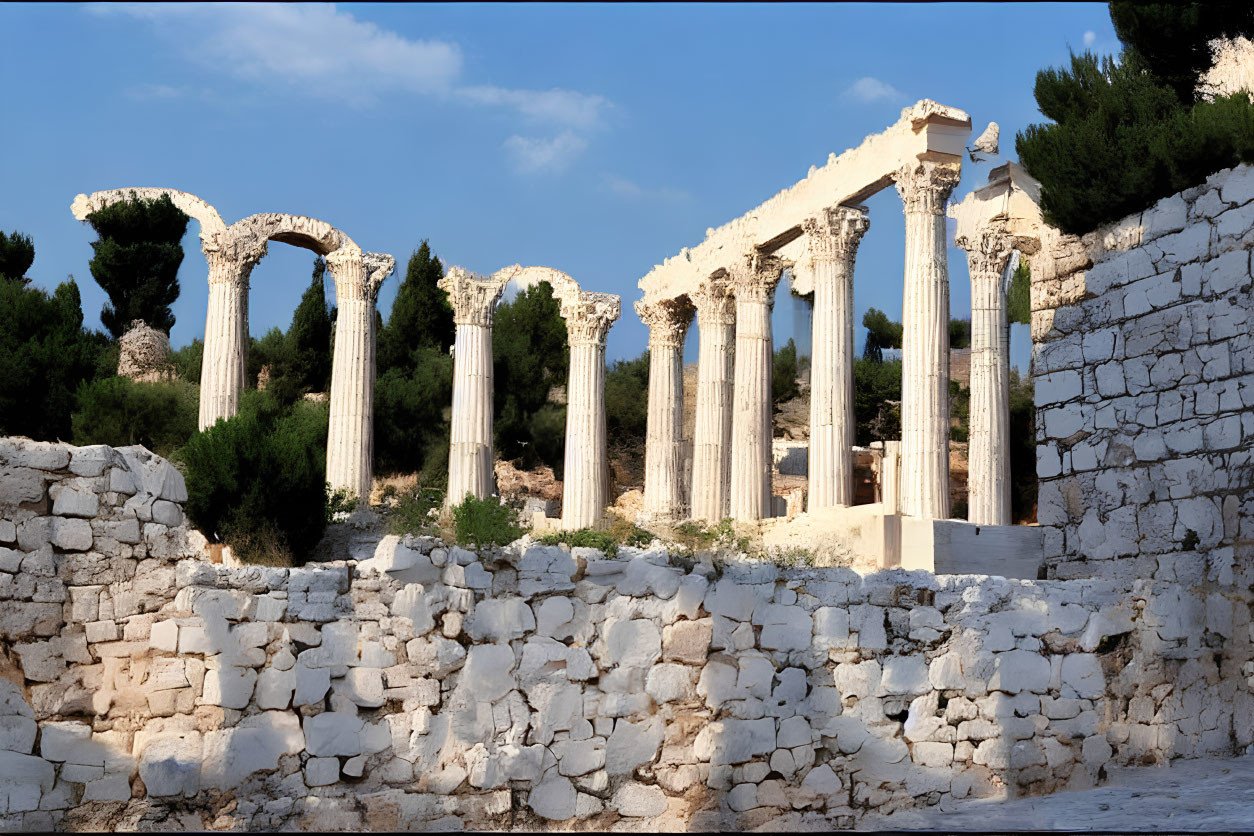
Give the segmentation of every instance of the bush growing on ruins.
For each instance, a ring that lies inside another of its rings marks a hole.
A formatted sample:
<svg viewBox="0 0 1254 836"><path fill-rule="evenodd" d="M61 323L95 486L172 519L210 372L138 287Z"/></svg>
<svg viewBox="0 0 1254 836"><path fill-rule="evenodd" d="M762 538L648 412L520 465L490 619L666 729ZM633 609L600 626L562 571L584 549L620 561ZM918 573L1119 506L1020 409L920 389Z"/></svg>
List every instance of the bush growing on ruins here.
<svg viewBox="0 0 1254 836"><path fill-rule="evenodd" d="M183 258L182 241L189 219L164 193L159 199L139 199L132 193L130 199L107 206L89 215L87 219L100 238L92 244L94 255L89 265L92 276L110 298L101 311L101 320L114 338L121 338L134 319L141 319L153 328L169 332L176 320L170 307L179 295L178 270Z"/></svg>
<svg viewBox="0 0 1254 836"><path fill-rule="evenodd" d="M52 294L40 288L27 285L22 279L0 278L0 435L22 435L39 440L70 439L72 434L71 417L76 405L75 394L81 384L98 376L109 341L107 335L84 329L79 291L72 278L58 286ZM105 372L111 376L116 369L117 355L112 355L113 368Z"/></svg>
<svg viewBox="0 0 1254 836"><path fill-rule="evenodd" d="M600 550L608 557L616 556L621 545L642 548L650 544L656 537L653 533L641 528L630 521L616 514L610 513L607 520L608 524L606 530L582 529L571 531L562 531L550 532L537 537L536 541L544 545L566 544L571 547L588 547Z"/></svg>
<svg viewBox="0 0 1254 836"><path fill-rule="evenodd" d="M564 443L564 407L550 404L549 395L554 386L565 386L569 367L569 350L565 324L550 285L542 283L520 291L514 299L500 302L494 319L493 350L495 395L494 402L496 449L501 457L511 461L521 459L521 467L528 469L542 463L551 466L558 478L562 478ZM560 422L553 420L558 412L563 416Z"/></svg>
<svg viewBox="0 0 1254 836"><path fill-rule="evenodd" d="M458 544L482 546L509 544L523 535L525 529L517 523L517 511L501 503L499 498L494 496L479 500L468 493L462 502L452 507L452 511L455 539Z"/></svg>
<svg viewBox="0 0 1254 836"><path fill-rule="evenodd" d="M16 280L24 284L30 283L25 274L33 263L35 252L32 239L28 236L16 231L7 235L0 230L0 277Z"/></svg>
<svg viewBox="0 0 1254 836"><path fill-rule="evenodd" d="M1254 159L1254 107L1244 93L1209 102L1197 100L1194 88L1200 73L1210 66L1209 40L1216 37L1254 34L1254 13L1247 4L1111 4L1112 21L1125 47L1119 58L1072 54L1069 68L1049 68L1038 72L1034 91L1041 113L1052 123L1031 125L1015 139L1022 165L1042 184L1041 204L1046 220L1066 232L1081 234L1151 205L1154 201L1204 181L1214 171Z"/></svg>
<svg viewBox="0 0 1254 836"><path fill-rule="evenodd" d="M117 447L139 444L162 457L169 458L197 432L199 391L197 386L178 380L167 382L137 382L125 377L115 376L81 384L76 394L77 409L72 416L73 443L77 445L104 444Z"/></svg>
<svg viewBox="0 0 1254 836"><path fill-rule="evenodd" d="M244 548L241 559L247 559L250 547L256 554L277 544L291 553L294 564L302 564L322 535L327 521L328 491L325 479L325 453L328 419L327 405L301 402L285 409L271 393L244 391L239 413L192 437L176 456L185 466L188 500L184 509L192 523L210 538Z"/></svg>
<svg viewBox="0 0 1254 836"><path fill-rule="evenodd" d="M390 512L389 529L390 533L399 535L410 534L426 534L433 535L438 533L438 514L443 503L446 491L442 488L420 482L412 488L398 495L396 503Z"/></svg>

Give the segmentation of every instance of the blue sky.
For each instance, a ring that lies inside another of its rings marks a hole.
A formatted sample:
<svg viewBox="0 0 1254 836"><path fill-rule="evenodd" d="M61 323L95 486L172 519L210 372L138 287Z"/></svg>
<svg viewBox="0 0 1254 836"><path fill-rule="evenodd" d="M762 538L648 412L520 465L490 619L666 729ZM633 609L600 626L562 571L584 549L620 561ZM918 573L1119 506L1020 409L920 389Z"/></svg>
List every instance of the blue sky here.
<svg viewBox="0 0 1254 836"><path fill-rule="evenodd" d="M216 206L227 222L265 210L314 216L341 228L365 249L396 254L399 269L380 295L386 317L406 259L424 237L444 262L485 274L515 262L565 269L585 288L623 294L625 313L609 334L609 359L637 356L648 333L631 310L639 279L654 265L805 176L807 169L895 122L901 109L923 97L967 110L977 135L990 120L1001 125L1002 155L1014 159L1014 133L1039 118L1031 92L1037 69L1066 62L1069 49L1117 50L1105 4L585 5L35 5L0 3L0 77L6 78L6 124L0 134L0 229L31 234L38 254L29 275L49 289L72 273L79 282L88 324L97 328L104 295L89 276L91 228L74 220L68 208L77 193L131 185L168 186L197 194ZM855 284L856 319L872 305L900 318L904 227L898 195L890 188L871 199L871 225L859 252ZM252 276L251 332L286 326L309 279L312 253L275 243ZM177 347L204 333L206 269L193 222L188 229L172 341ZM969 317L969 278L961 251L950 248L951 315ZM792 335L800 319L782 294L776 304L777 343ZM955 199L986 180L990 164L966 165ZM1025 371L1029 348L1025 328L1017 327L1011 357Z"/></svg>

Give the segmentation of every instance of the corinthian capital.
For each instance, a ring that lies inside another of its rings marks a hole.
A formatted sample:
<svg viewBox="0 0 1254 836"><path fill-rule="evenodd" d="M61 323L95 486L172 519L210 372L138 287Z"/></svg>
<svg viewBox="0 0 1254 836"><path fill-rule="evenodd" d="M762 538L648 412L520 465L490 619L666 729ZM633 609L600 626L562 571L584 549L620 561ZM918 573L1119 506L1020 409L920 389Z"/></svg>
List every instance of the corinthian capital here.
<svg viewBox="0 0 1254 836"><path fill-rule="evenodd" d="M570 294L561 300L561 314L566 321L569 344L588 344L603 345L609 328L621 313L621 300L618 295L585 291L580 291L576 294Z"/></svg>
<svg viewBox="0 0 1254 836"><path fill-rule="evenodd" d="M470 325L491 326L496 304L501 297L509 280L509 275L497 274L491 277L485 277L453 265L437 283L437 287L446 292L454 313L454 320L457 325Z"/></svg>
<svg viewBox="0 0 1254 836"><path fill-rule="evenodd" d="M698 322L701 327L708 327L716 325L735 325L735 300L729 280L709 278L702 282L696 292L690 295L696 309Z"/></svg>
<svg viewBox="0 0 1254 836"><path fill-rule="evenodd" d="M963 235L956 237L955 244L967 253L969 270L972 275L983 274L1001 276L1016 244L1016 238L1008 232L1006 222L998 220L981 226L970 236Z"/></svg>
<svg viewBox="0 0 1254 836"><path fill-rule="evenodd" d="M650 330L649 346L682 348L687 331L693 317L694 307L687 297L680 297L676 299L665 299L652 303L641 300L637 301L634 306L636 313Z"/></svg>
<svg viewBox="0 0 1254 836"><path fill-rule="evenodd" d="M389 255L374 253L364 253L355 246L344 246L324 256L335 284L337 301L355 300L375 302L382 283L395 268L394 258Z"/></svg>
<svg viewBox="0 0 1254 836"><path fill-rule="evenodd" d="M910 214L919 213L924 214L943 215L947 199L960 178L960 163L939 162L932 160L921 160L902 167L894 175L895 185L902 199L905 213Z"/></svg>
<svg viewBox="0 0 1254 836"><path fill-rule="evenodd" d="M810 262L819 259L828 260L832 259L851 260L855 255L861 239L869 227L866 206L853 207L835 206L824 210L818 214L803 221L802 228L806 236L806 257Z"/></svg>
<svg viewBox="0 0 1254 836"><path fill-rule="evenodd" d="M781 278L784 267L783 261L774 256L765 256L754 250L744 256L728 267L727 271L733 287L735 296L738 301L758 301L773 305L774 292Z"/></svg>

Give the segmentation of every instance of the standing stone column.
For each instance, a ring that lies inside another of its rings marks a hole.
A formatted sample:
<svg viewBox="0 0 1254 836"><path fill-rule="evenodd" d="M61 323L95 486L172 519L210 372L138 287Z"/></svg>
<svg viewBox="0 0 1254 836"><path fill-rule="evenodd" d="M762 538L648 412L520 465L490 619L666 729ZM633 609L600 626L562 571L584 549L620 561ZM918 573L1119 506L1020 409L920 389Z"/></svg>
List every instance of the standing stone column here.
<svg viewBox="0 0 1254 836"><path fill-rule="evenodd" d="M492 325L496 305L509 281L507 275L486 278L453 266L438 283L438 287L446 292L453 310L456 327L447 502L458 505L468 494L480 500L493 493L494 478Z"/></svg>
<svg viewBox="0 0 1254 836"><path fill-rule="evenodd" d="M561 313L566 321L570 351L563 486L562 529L592 528L601 522L608 499L608 467L604 396L605 368L605 339L610 326L620 316L621 302L617 295L579 291L562 298Z"/></svg>
<svg viewBox="0 0 1254 836"><path fill-rule="evenodd" d="M865 207L835 207L803 223L807 238L806 258L793 269L812 272L814 293L812 324L811 395L808 480L808 510L854 503L854 485L852 448L855 440L855 423L853 403L854 321L853 288L854 264L859 241L869 226Z"/></svg>
<svg viewBox="0 0 1254 836"><path fill-rule="evenodd" d="M1004 223L995 223L991 227L979 230L973 238L959 237L955 243L966 251L971 281L972 314L971 335L968 521L982 525L1011 525L1009 449L1009 384L1008 331L1004 271L1012 254L1013 238L1006 232Z"/></svg>
<svg viewBox="0 0 1254 836"><path fill-rule="evenodd" d="M774 292L782 274L782 266L778 260L753 254L732 269L731 274L736 302L736 334L731 464L730 515L738 521L755 521L771 516L772 486L772 392L773 346L771 320Z"/></svg>
<svg viewBox="0 0 1254 836"><path fill-rule="evenodd" d="M731 442L736 308L730 285L726 281L706 280L692 298L696 308L699 333L699 351L691 497L691 516L715 524L730 515Z"/></svg>
<svg viewBox="0 0 1254 836"><path fill-rule="evenodd" d="M644 514L651 519L681 519L686 509L682 490L681 457L683 417L683 350L685 338L693 315L693 307L686 297L649 304L639 301L635 303L636 313L649 328L649 348L650 356L644 486Z"/></svg>
<svg viewBox="0 0 1254 836"><path fill-rule="evenodd" d="M905 258L903 308L903 340L901 501L903 514L926 519L944 519L949 517L949 292L947 267L945 202L960 178L960 164L927 160L907 165L895 174L895 183L903 201L905 217Z"/></svg>
<svg viewBox="0 0 1254 836"><path fill-rule="evenodd" d="M268 251L265 239L246 242L227 239L221 234L216 240L205 240L203 247L208 264L208 280L209 288L202 365L198 428L202 431L212 426L220 419L230 418L237 414L241 392L245 385L248 342L248 297L250 272Z"/></svg>
<svg viewBox="0 0 1254 836"><path fill-rule="evenodd" d="M374 365L375 361L375 305L380 286L396 265L390 255L364 253L353 247L336 250L325 257L336 287L337 311L331 385L326 478L332 490L344 489L366 502L369 497L372 479Z"/></svg>

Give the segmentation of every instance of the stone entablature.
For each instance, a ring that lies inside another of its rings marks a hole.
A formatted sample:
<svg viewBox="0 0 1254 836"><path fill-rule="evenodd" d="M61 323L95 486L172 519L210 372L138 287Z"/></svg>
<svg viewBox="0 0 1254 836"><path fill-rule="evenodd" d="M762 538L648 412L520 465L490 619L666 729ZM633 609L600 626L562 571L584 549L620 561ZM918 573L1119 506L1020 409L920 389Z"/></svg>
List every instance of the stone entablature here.
<svg viewBox="0 0 1254 836"><path fill-rule="evenodd" d="M141 448L84 448L2 439L0 448L0 648L12 663L0 681L0 822L13 829L86 829L93 822L169 821L184 829L535 829L554 819L672 830L849 827L865 814L965 797L1031 794L1094 785L1104 766L1228 752L1254 743L1254 700L1244 673L1250 663L1250 563L1183 585L1161 580L1022 581L895 570L861 576L847 569L780 569L767 564L673 566L665 552L624 548L614 560L597 551L519 544L476 553L423 538L386 537L355 563L226 569L195 559L179 504L186 494L177 470Z"/></svg>
<svg viewBox="0 0 1254 836"><path fill-rule="evenodd" d="M1189 579L1197 577L1226 578L1250 561L1254 496L1251 462L1254 434L1254 306L1251 296L1250 249L1254 244L1254 168L1243 165L1213 174L1206 183L1164 199L1148 209L1082 237L1062 239L1055 273L1033 281L1033 371L1036 389L1039 493L1038 520L1048 529L1045 543L1051 576Z"/></svg>

